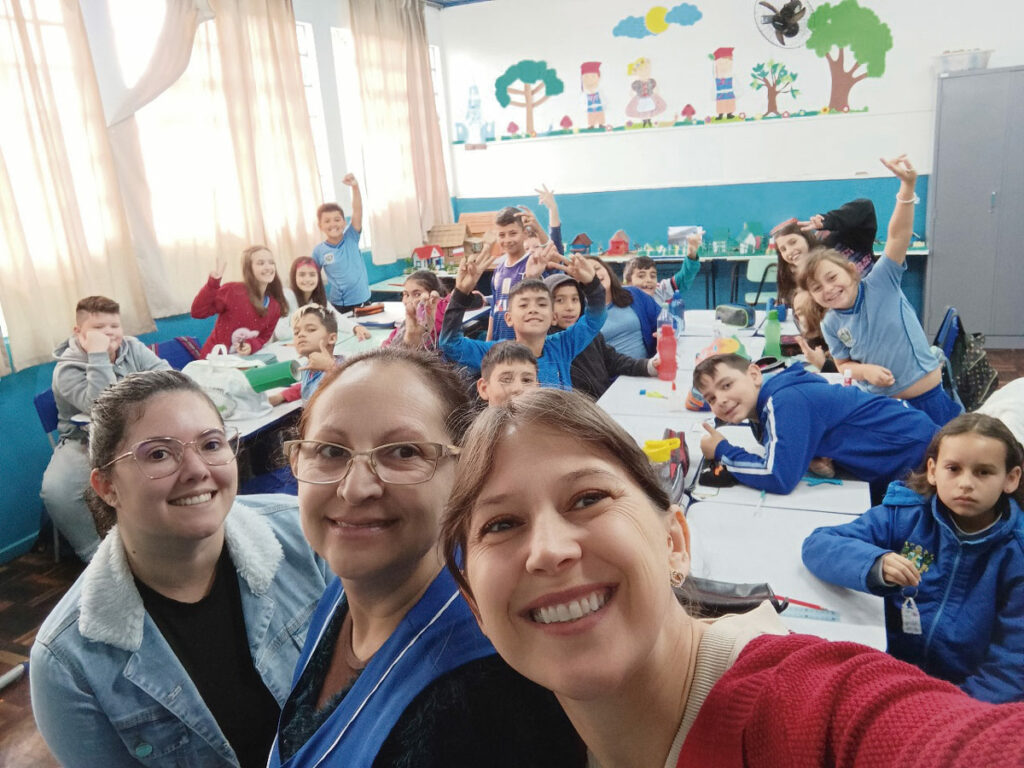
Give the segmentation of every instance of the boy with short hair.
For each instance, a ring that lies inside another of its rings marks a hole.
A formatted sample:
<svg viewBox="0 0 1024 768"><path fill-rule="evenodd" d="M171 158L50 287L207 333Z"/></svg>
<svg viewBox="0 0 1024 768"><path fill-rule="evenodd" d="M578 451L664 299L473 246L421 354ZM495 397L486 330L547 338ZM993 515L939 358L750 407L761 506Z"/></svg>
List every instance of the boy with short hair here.
<svg viewBox="0 0 1024 768"><path fill-rule="evenodd" d="M359 185L354 175L350 173L343 178L343 183L351 188L352 200L351 216L347 226L343 210L337 203L325 203L317 209L318 226L326 239L313 248L312 258L323 271L328 285L328 299L342 315L366 303L370 298L368 275L359 247L362 225L362 203Z"/></svg>
<svg viewBox="0 0 1024 768"><path fill-rule="evenodd" d="M692 284L700 270L700 262L698 256L698 249L702 241L702 233L696 232L687 237L688 254L674 276L659 281L657 277L657 264L653 259L643 256L638 256L629 260L624 269L623 284L639 288L662 304L669 302L677 290L681 292L687 290Z"/></svg>
<svg viewBox="0 0 1024 768"><path fill-rule="evenodd" d="M303 403L308 402L319 385L324 373L330 370L343 358L334 356L333 351L338 339L338 327L337 316L327 308L314 303L310 303L299 308L292 316L293 334L293 345L299 357L307 358L306 364L300 368L300 380L281 391L267 396L271 405L295 401L301 397Z"/></svg>
<svg viewBox="0 0 1024 768"><path fill-rule="evenodd" d="M481 362L481 376L476 383L478 394L490 406L501 406L526 391L538 387L537 372L538 368L536 358L527 346L514 341L502 341L489 348Z"/></svg>
<svg viewBox="0 0 1024 768"><path fill-rule="evenodd" d="M830 457L836 466L871 484L872 497L883 495L889 482L898 479L919 464L938 426L922 412L892 398L867 394L858 388L833 385L824 378L798 366L764 377L757 365L736 354L718 354L701 361L694 370L693 382L719 419L734 424L749 419L766 452L761 457L729 443L722 434L706 423L701 448L705 458L719 461L741 484L783 495L795 488L816 456Z"/></svg>
<svg viewBox="0 0 1024 768"><path fill-rule="evenodd" d="M130 374L142 371L171 369L169 365L136 338L123 335L119 305L111 299L100 296L88 296L77 303L73 334L54 349L54 355L58 361L53 373L52 388L57 407L59 441L42 479L41 496L53 523L61 532L84 562L89 562L99 543L96 528L83 496L91 471L88 454L88 433L82 426L72 421L73 416L89 413L93 401L104 389Z"/></svg>
<svg viewBox="0 0 1024 768"><path fill-rule="evenodd" d="M565 257L559 254L552 243L548 243L543 249L530 255L526 278L511 290L504 319L514 331L516 340L528 347L537 359L539 381L540 385L567 389L571 388L570 362L590 343L600 330L607 315L604 299L604 289L596 275L593 264L582 256ZM444 317L440 341L441 350L450 360L478 371L485 353L497 342L466 339L461 332L463 315L471 302L470 294L490 260L489 254L482 252L464 256L457 275L455 289ZM588 307L585 316L570 329L550 336L546 334L553 318L551 294L544 282L532 276L542 274L545 267L562 270L579 280L584 286Z"/></svg>

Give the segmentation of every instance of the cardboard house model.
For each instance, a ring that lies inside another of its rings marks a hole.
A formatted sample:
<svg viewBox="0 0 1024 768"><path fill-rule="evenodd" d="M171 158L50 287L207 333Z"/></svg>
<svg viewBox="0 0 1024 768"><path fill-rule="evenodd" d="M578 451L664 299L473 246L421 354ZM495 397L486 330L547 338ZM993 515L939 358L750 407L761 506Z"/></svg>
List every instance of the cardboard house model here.
<svg viewBox="0 0 1024 768"><path fill-rule="evenodd" d="M630 240L627 234L622 230L618 230L612 237L609 242L608 255L625 255L629 253Z"/></svg>
<svg viewBox="0 0 1024 768"><path fill-rule="evenodd" d="M580 233L571 242L568 249L570 253L588 255L591 253L591 247L593 242L589 236L585 233Z"/></svg>
<svg viewBox="0 0 1024 768"><path fill-rule="evenodd" d="M427 232L426 245L438 247L442 252L446 261L455 261L457 257L461 256L466 236L466 225L461 223L436 225Z"/></svg>
<svg viewBox="0 0 1024 768"><path fill-rule="evenodd" d="M434 245L425 245L414 249L411 256L414 270L430 269L439 262L443 260L444 255L440 249Z"/></svg>

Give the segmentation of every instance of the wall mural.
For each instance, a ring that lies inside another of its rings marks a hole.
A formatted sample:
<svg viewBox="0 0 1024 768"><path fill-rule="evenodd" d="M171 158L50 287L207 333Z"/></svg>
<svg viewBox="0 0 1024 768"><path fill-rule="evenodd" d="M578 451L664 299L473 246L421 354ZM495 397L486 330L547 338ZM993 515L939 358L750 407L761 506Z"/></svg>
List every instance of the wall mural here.
<svg viewBox="0 0 1024 768"><path fill-rule="evenodd" d="M456 123L454 144L463 144L469 149L486 147L486 142L529 139L538 136L577 135L654 128L691 128L729 123L867 112L868 106L850 106L850 92L857 83L868 77L878 78L884 74L886 55L893 46L892 32L874 11L851 0L816 5L802 0L753 0L753 22L768 47L776 52L752 66L745 104L755 91L763 91L767 101L763 111L747 103L750 116L737 105L734 47L722 45L707 55L713 64L707 92L714 105L712 113L701 116L692 104L668 107L658 80L673 86L681 74L663 66L655 79L653 61L648 55L625 61L581 61L579 113L550 116L547 128L538 130L535 109L566 89L556 70L544 61L524 60L512 65L495 80L494 96L501 108L517 110L491 121L484 119L475 85L470 90L465 123ZM618 21L611 33L614 37L643 38L665 34L674 27L691 27L705 17L696 5L684 3L671 7L653 6L642 16L628 16ZM797 103L807 84L805 72L801 90L795 87L797 73L791 70L784 51L809 50L828 64L816 74L829 76L830 95L827 106ZM631 81L622 125L610 118L602 87L602 67L623 67ZM504 135L496 136L495 123L503 124L509 118ZM759 54L744 49L748 61ZM729 4L714 4L717 13ZM782 96L790 108L779 107ZM556 101L564 110L564 98Z"/></svg>

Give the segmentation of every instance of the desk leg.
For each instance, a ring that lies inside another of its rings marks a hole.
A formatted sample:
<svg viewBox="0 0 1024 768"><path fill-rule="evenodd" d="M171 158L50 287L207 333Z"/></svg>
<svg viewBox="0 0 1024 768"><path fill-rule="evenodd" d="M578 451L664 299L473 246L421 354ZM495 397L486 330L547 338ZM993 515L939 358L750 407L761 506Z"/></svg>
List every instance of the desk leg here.
<svg viewBox="0 0 1024 768"><path fill-rule="evenodd" d="M738 303L739 266L739 262L734 262L731 269L730 302L733 303Z"/></svg>
<svg viewBox="0 0 1024 768"><path fill-rule="evenodd" d="M717 260L713 259L711 260L710 279L710 296L711 300L708 304L708 309L713 309L717 306L716 293L717 264Z"/></svg>

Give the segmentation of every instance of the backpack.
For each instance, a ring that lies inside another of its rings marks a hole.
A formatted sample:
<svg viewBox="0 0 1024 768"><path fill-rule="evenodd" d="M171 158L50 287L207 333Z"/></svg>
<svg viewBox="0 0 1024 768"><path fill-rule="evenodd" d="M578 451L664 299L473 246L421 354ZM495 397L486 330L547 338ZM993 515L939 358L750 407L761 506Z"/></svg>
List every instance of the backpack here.
<svg viewBox="0 0 1024 768"><path fill-rule="evenodd" d="M998 374L989 361L985 349L985 335L980 333L969 334L964 327L962 317L958 317L959 331L955 339L950 360L955 387L966 412L972 411L982 404L998 386Z"/></svg>

